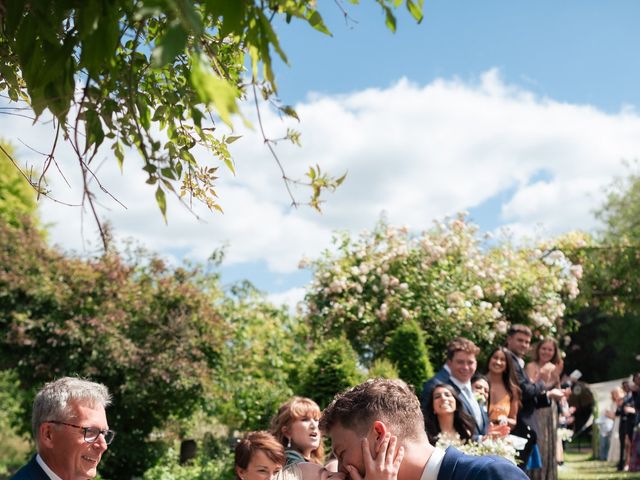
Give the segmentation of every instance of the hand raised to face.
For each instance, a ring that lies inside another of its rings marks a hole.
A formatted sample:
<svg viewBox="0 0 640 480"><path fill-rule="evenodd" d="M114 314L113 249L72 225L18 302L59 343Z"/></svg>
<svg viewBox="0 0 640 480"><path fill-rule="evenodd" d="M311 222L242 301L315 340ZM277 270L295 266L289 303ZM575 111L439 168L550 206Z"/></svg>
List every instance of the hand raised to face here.
<svg viewBox="0 0 640 480"><path fill-rule="evenodd" d="M373 456L366 437L362 439L362 452L365 470L365 474L364 479L353 465L345 465L348 471L352 480L397 480L398 471L404 455L404 446L398 446L397 437L387 432L381 442L376 445L375 456Z"/></svg>

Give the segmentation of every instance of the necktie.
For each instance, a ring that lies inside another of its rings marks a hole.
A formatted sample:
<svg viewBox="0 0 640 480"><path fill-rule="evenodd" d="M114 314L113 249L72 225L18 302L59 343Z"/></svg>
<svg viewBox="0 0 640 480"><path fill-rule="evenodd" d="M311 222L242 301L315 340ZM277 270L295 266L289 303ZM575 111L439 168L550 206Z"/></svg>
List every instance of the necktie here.
<svg viewBox="0 0 640 480"><path fill-rule="evenodd" d="M483 425L482 416L479 405L472 392L469 386L464 386L463 391L470 405L471 405L473 417L475 418L477 425L481 428Z"/></svg>

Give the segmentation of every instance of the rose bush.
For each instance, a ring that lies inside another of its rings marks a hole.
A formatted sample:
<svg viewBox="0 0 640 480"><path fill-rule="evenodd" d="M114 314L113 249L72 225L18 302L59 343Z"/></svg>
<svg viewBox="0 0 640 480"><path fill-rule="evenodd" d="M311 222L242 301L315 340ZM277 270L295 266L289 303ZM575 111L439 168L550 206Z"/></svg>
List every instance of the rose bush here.
<svg viewBox="0 0 640 480"><path fill-rule="evenodd" d="M573 264L553 242L534 246L515 246L509 242L495 242L488 236L481 237L477 227L468 221L464 213L453 218L435 222L433 228L414 236L407 228L396 228L381 220L372 232L364 232L356 238L344 233L334 239L334 250L326 250L319 259L304 263L313 270L313 280L306 296L306 313L312 334L318 338L335 337L344 333L359 354L362 362L367 365L384 350L389 333L405 321L414 319L426 333L432 361L442 361L446 343L454 336L462 335L471 339L482 347L494 342L497 336L505 334L510 322L530 324L537 336L556 335L561 331L566 299L577 297L581 266Z"/></svg>

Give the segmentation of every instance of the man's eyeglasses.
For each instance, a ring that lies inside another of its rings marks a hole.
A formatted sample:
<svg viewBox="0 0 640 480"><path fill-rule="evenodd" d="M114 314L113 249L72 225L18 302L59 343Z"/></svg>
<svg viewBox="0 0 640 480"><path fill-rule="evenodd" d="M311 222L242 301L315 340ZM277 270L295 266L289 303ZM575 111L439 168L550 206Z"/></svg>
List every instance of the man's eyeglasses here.
<svg viewBox="0 0 640 480"><path fill-rule="evenodd" d="M50 423L68 426L72 427L77 428L83 431L84 435L84 440L88 443L93 443L97 441L100 434L102 434L106 444L109 445L113 440L115 436L116 432L112 430L101 430L95 427L84 427L64 422L58 421L48 421L45 423Z"/></svg>

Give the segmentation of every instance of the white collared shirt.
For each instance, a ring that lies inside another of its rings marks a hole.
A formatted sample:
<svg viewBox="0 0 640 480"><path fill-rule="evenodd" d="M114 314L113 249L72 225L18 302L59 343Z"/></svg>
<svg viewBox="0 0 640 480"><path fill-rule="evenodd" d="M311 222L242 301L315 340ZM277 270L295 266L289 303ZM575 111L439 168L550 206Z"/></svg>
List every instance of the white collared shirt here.
<svg viewBox="0 0 640 480"><path fill-rule="evenodd" d="M42 458L38 453L36 456L36 461L39 465L44 471L47 476L52 480L62 480L59 476L54 473L46 464Z"/></svg>
<svg viewBox="0 0 640 480"><path fill-rule="evenodd" d="M445 455L445 450L435 447L427 463L423 472L420 480L437 480L437 479L443 459Z"/></svg>

